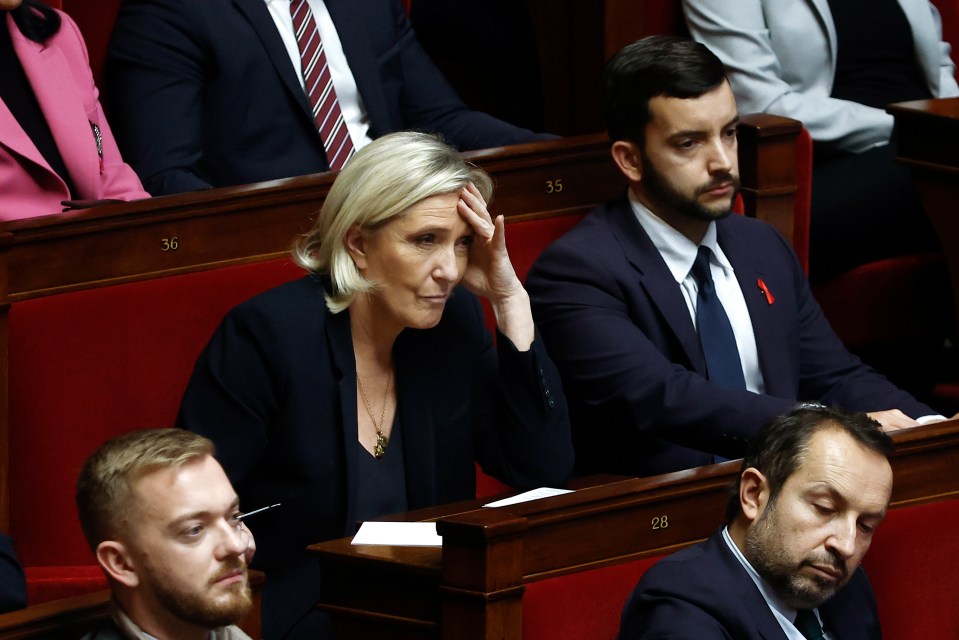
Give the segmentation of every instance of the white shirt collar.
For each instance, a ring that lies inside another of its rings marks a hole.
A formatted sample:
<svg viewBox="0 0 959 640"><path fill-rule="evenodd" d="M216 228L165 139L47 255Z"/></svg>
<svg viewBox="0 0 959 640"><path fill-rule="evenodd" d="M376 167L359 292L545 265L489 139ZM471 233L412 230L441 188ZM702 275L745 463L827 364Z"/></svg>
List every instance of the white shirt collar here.
<svg viewBox="0 0 959 640"><path fill-rule="evenodd" d="M714 220L710 223L700 245L695 244L685 236L660 218L639 201L631 189L628 192L628 198L635 216L663 258L676 281L681 284L687 277L696 258L699 245L706 246L712 251L711 262L721 268L728 274L734 273L732 266L718 244L716 226Z"/></svg>
<svg viewBox="0 0 959 640"><path fill-rule="evenodd" d="M724 540L730 550L747 572L753 581L783 629L788 638L797 638L803 640L803 636L798 631L793 624L797 615L798 611L784 603L775 593L752 566L742 553L729 534L728 527L724 527L722 534ZM821 625L822 621L817 608L813 610Z"/></svg>

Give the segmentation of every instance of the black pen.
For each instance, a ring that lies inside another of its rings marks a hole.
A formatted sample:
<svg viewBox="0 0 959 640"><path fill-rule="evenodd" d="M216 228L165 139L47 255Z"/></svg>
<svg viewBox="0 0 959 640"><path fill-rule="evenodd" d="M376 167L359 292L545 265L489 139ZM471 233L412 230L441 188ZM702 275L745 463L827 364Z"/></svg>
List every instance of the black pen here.
<svg viewBox="0 0 959 640"><path fill-rule="evenodd" d="M267 506L248 512L239 515L236 519L241 521L245 519L250 516L281 506L281 503L277 503L272 505Z"/></svg>

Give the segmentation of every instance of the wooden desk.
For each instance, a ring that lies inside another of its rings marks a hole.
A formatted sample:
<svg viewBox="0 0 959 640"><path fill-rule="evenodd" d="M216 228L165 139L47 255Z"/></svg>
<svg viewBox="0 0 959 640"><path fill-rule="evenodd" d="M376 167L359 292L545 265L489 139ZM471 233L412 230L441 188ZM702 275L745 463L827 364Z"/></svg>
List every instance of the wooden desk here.
<svg viewBox="0 0 959 640"><path fill-rule="evenodd" d="M348 538L321 543L309 548L323 563L323 599L319 608L332 614L341 638L436 638L466 640L522 637L522 599L525 583L671 552L707 537L723 522L727 488L737 475L740 463L736 461L644 479L600 477L585 480L581 491L499 509L476 509L476 501L405 514L409 520L436 520L445 548L353 547ZM895 508L959 496L959 421L949 421L896 434L894 504Z"/></svg>
<svg viewBox="0 0 959 640"><path fill-rule="evenodd" d="M959 98L914 101L890 105L886 110L895 117L899 161L911 168L923 206L940 240L952 284L954 305L959 318L959 216L956 212L959 205Z"/></svg>

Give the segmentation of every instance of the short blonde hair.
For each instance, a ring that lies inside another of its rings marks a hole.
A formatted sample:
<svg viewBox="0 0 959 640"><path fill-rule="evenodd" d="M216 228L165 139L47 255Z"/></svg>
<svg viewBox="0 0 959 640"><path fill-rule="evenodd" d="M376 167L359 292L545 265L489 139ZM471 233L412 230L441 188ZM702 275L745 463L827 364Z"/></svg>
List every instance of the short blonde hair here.
<svg viewBox="0 0 959 640"><path fill-rule="evenodd" d="M375 285L361 276L343 242L351 226L358 225L363 231L374 231L424 199L441 194L456 193L472 182L489 203L492 196L492 182L487 173L463 159L460 153L445 143L436 135L414 132L398 132L381 137L356 153L336 179L311 230L296 240L293 249L294 259L307 270L329 278L332 289L326 296L327 306L334 314L349 307L356 295L370 291Z"/></svg>
<svg viewBox="0 0 959 640"><path fill-rule="evenodd" d="M129 432L112 438L99 447L84 463L77 482L76 501L81 525L90 547L95 551L101 541L115 539L122 531L122 521L136 506L132 504L133 484L146 473L158 469L176 469L190 462L203 459L216 453L214 445L208 438L181 429L163 428Z"/></svg>

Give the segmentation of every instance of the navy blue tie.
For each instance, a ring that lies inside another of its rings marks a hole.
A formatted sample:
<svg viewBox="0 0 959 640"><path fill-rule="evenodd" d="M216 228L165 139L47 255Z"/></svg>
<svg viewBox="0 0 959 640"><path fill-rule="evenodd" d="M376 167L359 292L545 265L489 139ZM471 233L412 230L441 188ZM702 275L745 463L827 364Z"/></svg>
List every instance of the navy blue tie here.
<svg viewBox="0 0 959 640"><path fill-rule="evenodd" d="M707 378L719 386L732 389L746 389L740 358L734 334L727 315L717 295L709 266L711 251L707 246L700 246L691 272L698 285L696 316L697 328L707 367Z"/></svg>

